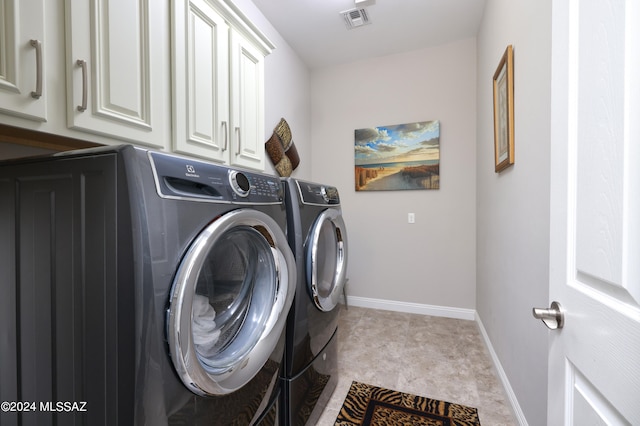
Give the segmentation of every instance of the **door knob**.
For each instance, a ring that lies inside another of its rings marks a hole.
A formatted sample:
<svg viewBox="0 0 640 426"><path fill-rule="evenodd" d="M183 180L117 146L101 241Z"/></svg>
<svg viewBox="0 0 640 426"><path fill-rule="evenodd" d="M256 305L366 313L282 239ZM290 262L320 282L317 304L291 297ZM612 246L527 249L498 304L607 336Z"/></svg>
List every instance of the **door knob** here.
<svg viewBox="0 0 640 426"><path fill-rule="evenodd" d="M561 306L558 302L554 301L551 304L549 309L539 308L534 308L532 310L534 318L542 320L549 329L553 330L562 328L564 324L564 312Z"/></svg>

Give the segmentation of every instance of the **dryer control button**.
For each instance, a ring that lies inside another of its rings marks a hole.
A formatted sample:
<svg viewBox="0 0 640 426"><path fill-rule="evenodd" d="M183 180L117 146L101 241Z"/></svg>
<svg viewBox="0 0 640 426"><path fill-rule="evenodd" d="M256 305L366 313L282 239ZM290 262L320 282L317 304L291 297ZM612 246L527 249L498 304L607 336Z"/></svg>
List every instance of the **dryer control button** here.
<svg viewBox="0 0 640 426"><path fill-rule="evenodd" d="M337 204L339 201L339 197L338 193L337 188L333 187L322 186L320 190L323 199L326 203L333 204Z"/></svg>
<svg viewBox="0 0 640 426"><path fill-rule="evenodd" d="M321 195L325 202L328 202L329 200L329 195L327 192L327 188L323 186L320 189Z"/></svg>

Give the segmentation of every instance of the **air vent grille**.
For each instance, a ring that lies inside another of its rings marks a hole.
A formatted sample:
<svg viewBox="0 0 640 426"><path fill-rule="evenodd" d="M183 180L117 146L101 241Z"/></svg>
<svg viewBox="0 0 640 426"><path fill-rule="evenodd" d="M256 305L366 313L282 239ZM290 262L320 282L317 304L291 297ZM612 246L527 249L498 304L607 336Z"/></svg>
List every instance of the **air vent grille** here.
<svg viewBox="0 0 640 426"><path fill-rule="evenodd" d="M365 8L355 8L341 12L344 19L346 25L348 29L351 29L366 25L371 23L369 19L368 14Z"/></svg>

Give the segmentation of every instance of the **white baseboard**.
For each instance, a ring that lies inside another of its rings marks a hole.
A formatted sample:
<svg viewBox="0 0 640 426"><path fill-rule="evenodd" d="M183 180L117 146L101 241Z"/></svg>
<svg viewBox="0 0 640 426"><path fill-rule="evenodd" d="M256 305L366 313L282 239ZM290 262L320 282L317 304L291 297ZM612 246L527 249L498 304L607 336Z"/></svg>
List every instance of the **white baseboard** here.
<svg viewBox="0 0 640 426"><path fill-rule="evenodd" d="M481 320L474 309L469 309L412 303L352 296L348 296L347 303L347 307L351 306L427 315L477 321L482 337L490 355L506 394L514 415L520 426L528 426L528 423L520 406L506 374L492 345L487 333Z"/></svg>
<svg viewBox="0 0 640 426"><path fill-rule="evenodd" d="M476 314L475 309L468 309L442 306L430 305L407 302L402 302L389 300L377 299L353 296L348 296L347 302L347 306L353 306L393 311L419 314L443 317L470 320L475 320Z"/></svg>
<svg viewBox="0 0 640 426"><path fill-rule="evenodd" d="M497 372L500 380L501 381L514 415L521 426L528 426L528 423L524 414L520 406L506 374L493 347L486 331L479 316L476 314L476 321Z"/></svg>

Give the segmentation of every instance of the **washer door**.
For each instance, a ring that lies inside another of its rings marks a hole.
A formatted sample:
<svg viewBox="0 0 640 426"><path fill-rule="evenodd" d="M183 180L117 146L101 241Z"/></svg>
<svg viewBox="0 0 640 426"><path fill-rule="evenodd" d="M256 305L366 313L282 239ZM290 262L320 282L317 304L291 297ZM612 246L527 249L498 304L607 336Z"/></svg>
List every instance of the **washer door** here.
<svg viewBox="0 0 640 426"><path fill-rule="evenodd" d="M326 209L317 218L307 240L306 255L306 277L312 299L317 307L323 311L330 311L337 306L345 283L347 260L347 243L346 228L339 209Z"/></svg>
<svg viewBox="0 0 640 426"><path fill-rule="evenodd" d="M178 268L172 287L168 317L168 339L173 363L184 384L193 392L200 395L222 395L230 393L244 386L260 371L275 349L284 328L295 290L295 262L284 234L275 221L262 212L244 209L225 214L208 225L192 243Z"/></svg>

